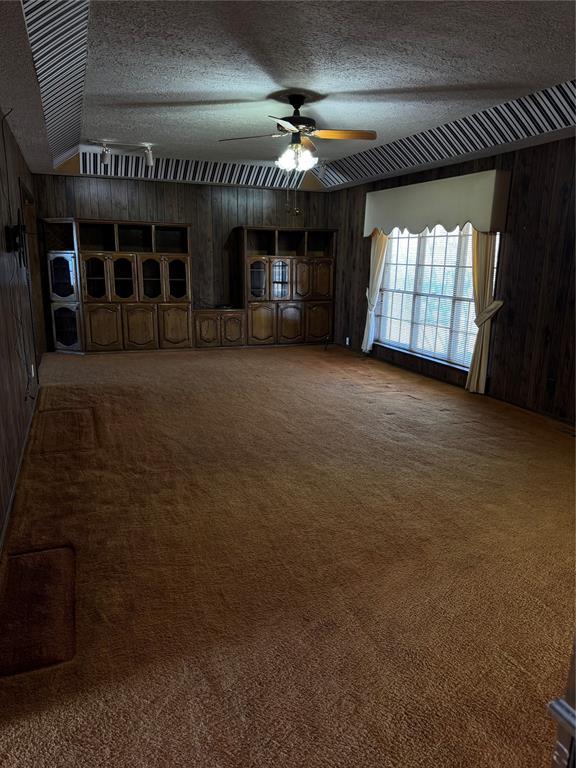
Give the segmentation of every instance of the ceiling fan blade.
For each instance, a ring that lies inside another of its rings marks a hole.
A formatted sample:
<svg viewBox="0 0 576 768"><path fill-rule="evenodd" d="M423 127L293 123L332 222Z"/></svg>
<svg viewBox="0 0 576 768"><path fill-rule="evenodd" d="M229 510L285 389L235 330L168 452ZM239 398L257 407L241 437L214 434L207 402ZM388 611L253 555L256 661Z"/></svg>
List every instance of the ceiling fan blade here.
<svg viewBox="0 0 576 768"><path fill-rule="evenodd" d="M275 120L280 125L288 131L293 133L297 133L298 129L289 122L281 118L278 118L274 116L269 115L268 117Z"/></svg>
<svg viewBox="0 0 576 768"><path fill-rule="evenodd" d="M274 134L270 134L260 135L241 137L236 137L217 140L220 142L233 141L250 139L263 138L277 138L285 136L285 134L276 133Z"/></svg>
<svg viewBox="0 0 576 768"><path fill-rule="evenodd" d="M317 151L317 147L316 146L308 137L302 135L301 140L301 144L307 149L311 151Z"/></svg>
<svg viewBox="0 0 576 768"><path fill-rule="evenodd" d="M351 130L330 130L328 129L324 130L320 129L313 132L313 136L320 139L331 139L374 140L378 137L376 131Z"/></svg>

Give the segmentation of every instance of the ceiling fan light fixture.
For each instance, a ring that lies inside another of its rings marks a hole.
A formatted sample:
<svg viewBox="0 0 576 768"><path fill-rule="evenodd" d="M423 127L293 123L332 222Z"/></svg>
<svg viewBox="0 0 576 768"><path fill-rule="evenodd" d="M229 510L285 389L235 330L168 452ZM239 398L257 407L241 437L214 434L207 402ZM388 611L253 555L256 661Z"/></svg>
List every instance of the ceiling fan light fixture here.
<svg viewBox="0 0 576 768"><path fill-rule="evenodd" d="M300 144L293 142L289 146L275 163L281 169L287 171L307 171L314 167L318 162L318 158L314 157L311 152Z"/></svg>

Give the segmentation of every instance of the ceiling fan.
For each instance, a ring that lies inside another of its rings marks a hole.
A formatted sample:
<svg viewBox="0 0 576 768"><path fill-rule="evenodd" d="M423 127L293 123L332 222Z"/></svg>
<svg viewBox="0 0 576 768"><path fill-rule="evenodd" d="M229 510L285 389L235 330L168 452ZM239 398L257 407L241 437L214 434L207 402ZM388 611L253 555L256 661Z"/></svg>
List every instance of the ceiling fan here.
<svg viewBox="0 0 576 768"><path fill-rule="evenodd" d="M305 100L305 95L295 93L288 96L288 101L294 110L292 115L281 118L269 115L269 117L277 122L277 133L220 139L221 142L263 138L280 138L288 135L292 136L290 146L283 156L290 165L284 170L308 170L305 166L311 167L317 162L317 158L308 159L305 152L311 157L311 152L316 151L317 147L310 137L322 140L374 140L378 137L376 131L358 130L347 130L317 129L315 119L300 115L300 110ZM295 156L291 161L287 154ZM298 163L298 156L303 161ZM280 168L284 166L278 161Z"/></svg>

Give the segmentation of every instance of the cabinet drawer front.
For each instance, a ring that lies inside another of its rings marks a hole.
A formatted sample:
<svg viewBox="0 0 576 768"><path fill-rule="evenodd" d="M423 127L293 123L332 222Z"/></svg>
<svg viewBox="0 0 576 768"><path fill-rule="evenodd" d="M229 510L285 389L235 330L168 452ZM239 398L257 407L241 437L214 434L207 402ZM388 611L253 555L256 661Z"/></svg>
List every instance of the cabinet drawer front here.
<svg viewBox="0 0 576 768"><path fill-rule="evenodd" d="M168 305L158 305L159 343L160 348L175 348L190 347L192 344L192 338L190 316L190 310L188 305Z"/></svg>
<svg viewBox="0 0 576 768"><path fill-rule="evenodd" d="M124 305L122 308L122 313L124 336L124 345L126 349L158 349L157 318L156 307L151 305L137 305Z"/></svg>
<svg viewBox="0 0 576 768"><path fill-rule="evenodd" d="M119 350L123 349L122 336L122 323L120 307L112 304L94 305L85 305L86 347L88 351L104 351Z"/></svg>

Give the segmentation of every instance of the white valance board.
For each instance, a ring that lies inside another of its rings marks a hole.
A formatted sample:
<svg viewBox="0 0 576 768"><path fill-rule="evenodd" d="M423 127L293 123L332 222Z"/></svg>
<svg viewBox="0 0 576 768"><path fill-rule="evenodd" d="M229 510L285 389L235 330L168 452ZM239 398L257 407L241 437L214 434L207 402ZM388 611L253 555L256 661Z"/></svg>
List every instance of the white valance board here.
<svg viewBox="0 0 576 768"><path fill-rule="evenodd" d="M364 236L370 236L376 228L388 234L397 227L415 234L440 224L449 231L470 222L475 229L482 232L502 232L505 228L510 177L508 172L493 170L367 193L365 211Z"/></svg>

